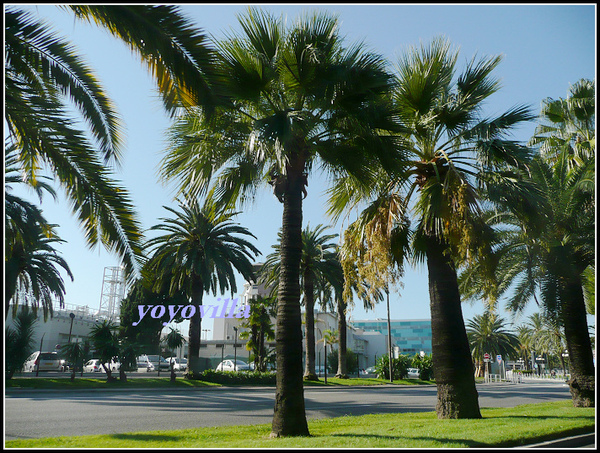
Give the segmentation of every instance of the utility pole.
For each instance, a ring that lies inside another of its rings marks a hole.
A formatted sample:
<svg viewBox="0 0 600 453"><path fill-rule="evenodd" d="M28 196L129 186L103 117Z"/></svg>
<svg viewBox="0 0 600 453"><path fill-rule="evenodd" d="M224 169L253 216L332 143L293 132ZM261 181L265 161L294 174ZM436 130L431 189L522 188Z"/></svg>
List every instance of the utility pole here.
<svg viewBox="0 0 600 453"><path fill-rule="evenodd" d="M393 376L392 372L393 368L392 364L393 356L392 351L391 328L390 312L389 301L389 290L386 285L386 290L387 308L388 332L388 347L389 369L389 375L390 383L393 383Z"/></svg>

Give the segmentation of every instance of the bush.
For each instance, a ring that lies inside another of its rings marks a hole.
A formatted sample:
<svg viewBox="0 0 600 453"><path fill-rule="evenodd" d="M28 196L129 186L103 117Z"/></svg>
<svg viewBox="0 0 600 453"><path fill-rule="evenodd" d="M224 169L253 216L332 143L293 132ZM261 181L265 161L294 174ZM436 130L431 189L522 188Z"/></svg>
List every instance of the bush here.
<svg viewBox="0 0 600 453"><path fill-rule="evenodd" d="M412 359L411 366L420 370L420 379L425 380L431 380L433 377L433 370L432 355L426 355L421 358L420 354L416 354Z"/></svg>
<svg viewBox="0 0 600 453"><path fill-rule="evenodd" d="M271 385L276 383L276 372L240 371L224 371L206 370L200 373L188 372L184 375L186 379L197 380L221 384L232 385Z"/></svg>
<svg viewBox="0 0 600 453"><path fill-rule="evenodd" d="M358 359L356 354L350 349L346 349L346 372L349 374L356 374L358 367ZM333 349L327 356L327 364L329 372L337 373L338 368L338 349Z"/></svg>
<svg viewBox="0 0 600 453"><path fill-rule="evenodd" d="M406 355L400 354L398 358L392 359L392 368L393 380L403 379L407 377L409 366L410 368L411 359ZM379 357L375 366L376 371L378 378L389 379L389 356L386 354Z"/></svg>

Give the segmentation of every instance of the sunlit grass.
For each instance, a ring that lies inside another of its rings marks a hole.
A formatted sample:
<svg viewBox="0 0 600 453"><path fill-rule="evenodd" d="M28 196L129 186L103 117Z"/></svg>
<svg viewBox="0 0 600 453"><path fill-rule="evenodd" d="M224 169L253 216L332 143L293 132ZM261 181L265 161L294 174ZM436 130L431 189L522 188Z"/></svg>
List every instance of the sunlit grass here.
<svg viewBox="0 0 600 453"><path fill-rule="evenodd" d="M275 439L269 437L271 429L270 424L189 429L172 431L160 431L6 441L5 446L11 448L215 448L425 448L512 447L587 432L593 432L595 424L595 408L574 408L569 400L559 402L525 405L512 408L490 408L481 410L483 418L476 420L438 420L434 412L349 416L309 421L310 437L281 438Z"/></svg>

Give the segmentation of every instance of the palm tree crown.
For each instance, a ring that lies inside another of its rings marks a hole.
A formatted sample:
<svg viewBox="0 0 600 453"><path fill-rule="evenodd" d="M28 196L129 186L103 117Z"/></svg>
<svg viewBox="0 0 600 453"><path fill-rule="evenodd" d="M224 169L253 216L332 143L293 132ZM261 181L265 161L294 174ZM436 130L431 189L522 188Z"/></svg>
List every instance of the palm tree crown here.
<svg viewBox="0 0 600 453"><path fill-rule="evenodd" d="M222 293L231 289L232 296L237 290L235 269L247 280L254 280L253 268L250 258L260 255L260 251L243 236L254 237L247 229L232 222L233 212L220 210L209 200L201 207L195 198L187 198L185 202L180 202L178 210L165 207L175 217L161 219L162 223L152 227L151 231L164 231L166 234L150 239L146 245L151 254L147 270L156 277L153 289L158 290L166 285L171 295L183 292L195 306L202 304L203 292ZM200 310L190 319L189 346L190 371L200 371L198 362L200 344L201 322Z"/></svg>

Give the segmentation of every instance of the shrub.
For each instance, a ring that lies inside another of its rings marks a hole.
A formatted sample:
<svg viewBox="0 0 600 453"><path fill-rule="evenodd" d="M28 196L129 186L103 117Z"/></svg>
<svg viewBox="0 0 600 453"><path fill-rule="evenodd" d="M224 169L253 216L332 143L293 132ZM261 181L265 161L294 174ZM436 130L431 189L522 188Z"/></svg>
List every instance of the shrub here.
<svg viewBox="0 0 600 453"><path fill-rule="evenodd" d="M411 366L420 370L420 379L425 380L431 380L433 377L433 370L432 355L426 355L421 358L420 354L416 354L412 359Z"/></svg>
<svg viewBox="0 0 600 453"><path fill-rule="evenodd" d="M349 374L356 374L358 367L358 359L355 353L350 349L346 349L346 372ZM337 372L338 368L338 349L334 349L328 353L327 362L328 370L333 373Z"/></svg>
<svg viewBox="0 0 600 453"><path fill-rule="evenodd" d="M224 371L206 370L200 373L188 372L184 375L186 379L197 380L221 384L232 385L270 385L276 383L276 374L274 371L270 372L248 371Z"/></svg>
<svg viewBox="0 0 600 453"><path fill-rule="evenodd" d="M410 366L411 360L407 355L400 354L398 358L392 359L392 372L394 380L406 378ZM389 356L386 354L379 357L375 366L376 372L379 378L389 379Z"/></svg>

